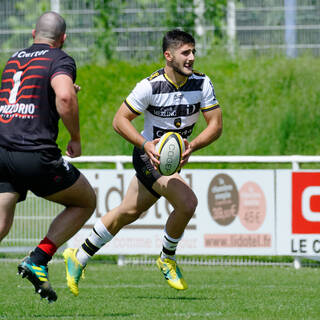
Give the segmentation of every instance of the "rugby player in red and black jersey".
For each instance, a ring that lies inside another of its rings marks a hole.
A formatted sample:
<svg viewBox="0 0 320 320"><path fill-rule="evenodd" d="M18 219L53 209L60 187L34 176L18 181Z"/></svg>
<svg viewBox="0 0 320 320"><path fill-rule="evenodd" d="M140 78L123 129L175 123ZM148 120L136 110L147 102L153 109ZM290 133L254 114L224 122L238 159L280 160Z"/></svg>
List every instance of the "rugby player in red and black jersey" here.
<svg viewBox="0 0 320 320"><path fill-rule="evenodd" d="M0 93L0 241L7 235L12 225L16 203L25 200L28 191L46 199L64 205L65 209L53 220L46 235L36 248L18 265L18 272L32 283L42 298L46 298L51 302L56 300L57 296L48 279L48 269L47 265L58 248L76 233L93 213L96 204L96 200L94 191L84 176L71 164L62 158L61 151L56 142L58 134L58 124L60 117L70 136L66 154L70 157L77 157L81 155L81 146L78 105L76 92L80 88L74 84L76 77L76 66L74 60L61 49L66 38L66 25L64 19L58 14L54 12L47 12L39 17L35 30L31 31L35 42L28 48L16 52L8 61L3 71Z"/></svg>

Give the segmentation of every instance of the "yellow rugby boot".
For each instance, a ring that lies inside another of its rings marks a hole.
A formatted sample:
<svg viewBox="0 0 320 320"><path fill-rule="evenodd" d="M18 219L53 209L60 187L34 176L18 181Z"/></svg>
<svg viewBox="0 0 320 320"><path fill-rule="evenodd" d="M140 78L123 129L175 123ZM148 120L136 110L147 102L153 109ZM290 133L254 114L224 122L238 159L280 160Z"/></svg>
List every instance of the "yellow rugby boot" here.
<svg viewBox="0 0 320 320"><path fill-rule="evenodd" d="M175 260L169 259L168 258L162 259L159 257L156 262L157 265L167 281L168 284L173 288L174 288L178 290L184 290L188 288L188 286L182 275L180 270Z"/></svg>
<svg viewBox="0 0 320 320"><path fill-rule="evenodd" d="M66 248L68 249L64 250L63 255L65 261L66 269L66 274L67 284L71 292L76 296L78 296L79 292L78 284L80 279L80 277L84 278L84 268L77 259L76 257L76 253L78 249Z"/></svg>

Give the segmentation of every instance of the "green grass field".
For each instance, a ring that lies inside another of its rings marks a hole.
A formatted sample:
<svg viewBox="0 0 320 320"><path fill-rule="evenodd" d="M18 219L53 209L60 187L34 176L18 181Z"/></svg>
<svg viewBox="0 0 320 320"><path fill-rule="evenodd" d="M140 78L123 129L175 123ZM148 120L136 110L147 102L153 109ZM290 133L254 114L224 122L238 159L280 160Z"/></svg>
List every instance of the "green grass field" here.
<svg viewBox="0 0 320 320"><path fill-rule="evenodd" d="M39 295L33 294L33 287L28 281L16 276L16 270L17 262L5 262L1 260L0 265L1 270L0 277L1 288L0 293L0 319L140 319L152 320L179 319L183 320L190 319L297 319L320 319L320 307L318 294L320 289L318 268L304 268L297 270L291 267L275 267L191 266L182 266L184 273L189 285L189 289L183 292L178 292L168 286L155 266L129 266L119 267L115 265L94 261L88 266L85 279L80 282L80 293L79 297L73 297L66 287L63 261L50 264L50 275L51 281L58 295L58 301L49 305L46 300L40 301Z"/></svg>

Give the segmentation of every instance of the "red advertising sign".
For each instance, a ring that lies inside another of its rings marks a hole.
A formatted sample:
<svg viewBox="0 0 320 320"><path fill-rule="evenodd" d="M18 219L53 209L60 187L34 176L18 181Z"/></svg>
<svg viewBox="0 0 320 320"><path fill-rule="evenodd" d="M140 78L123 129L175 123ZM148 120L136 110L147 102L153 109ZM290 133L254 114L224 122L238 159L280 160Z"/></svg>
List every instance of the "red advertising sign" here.
<svg viewBox="0 0 320 320"><path fill-rule="evenodd" d="M320 234L320 172L293 172L292 175L292 234Z"/></svg>

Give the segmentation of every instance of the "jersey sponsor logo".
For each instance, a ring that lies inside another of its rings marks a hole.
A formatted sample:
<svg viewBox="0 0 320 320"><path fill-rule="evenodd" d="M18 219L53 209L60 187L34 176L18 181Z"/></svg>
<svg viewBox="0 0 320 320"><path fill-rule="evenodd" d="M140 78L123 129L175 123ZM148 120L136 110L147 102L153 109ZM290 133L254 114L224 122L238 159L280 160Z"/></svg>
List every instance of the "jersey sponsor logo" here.
<svg viewBox="0 0 320 320"><path fill-rule="evenodd" d="M178 129L180 127L182 122L181 118L178 118L174 120L174 124Z"/></svg>
<svg viewBox="0 0 320 320"><path fill-rule="evenodd" d="M193 104L185 104L160 107L150 105L147 109L152 115L159 117L165 118L186 116L190 116L199 112L200 108L200 101L199 103Z"/></svg>
<svg viewBox="0 0 320 320"><path fill-rule="evenodd" d="M179 133L182 137L186 139L189 135L190 136L193 130L195 124L194 122L191 126L185 127L181 129L167 129L161 128L154 126L153 129L153 135L154 139L159 138L168 132L174 132Z"/></svg>
<svg viewBox="0 0 320 320"><path fill-rule="evenodd" d="M9 105L1 105L0 108L0 122L6 123L10 122L13 118L30 119L35 117L34 113L35 113L36 106L32 103L27 104L21 103L15 103L17 104Z"/></svg>
<svg viewBox="0 0 320 320"><path fill-rule="evenodd" d="M175 92L174 99L175 101L179 103L181 102L179 101L181 101L183 97L183 93L181 92L177 92L176 94Z"/></svg>
<svg viewBox="0 0 320 320"><path fill-rule="evenodd" d="M36 57L44 55L48 52L50 51L48 50L42 50L38 51L30 52L23 51L19 51L13 54L12 57L23 58Z"/></svg>

